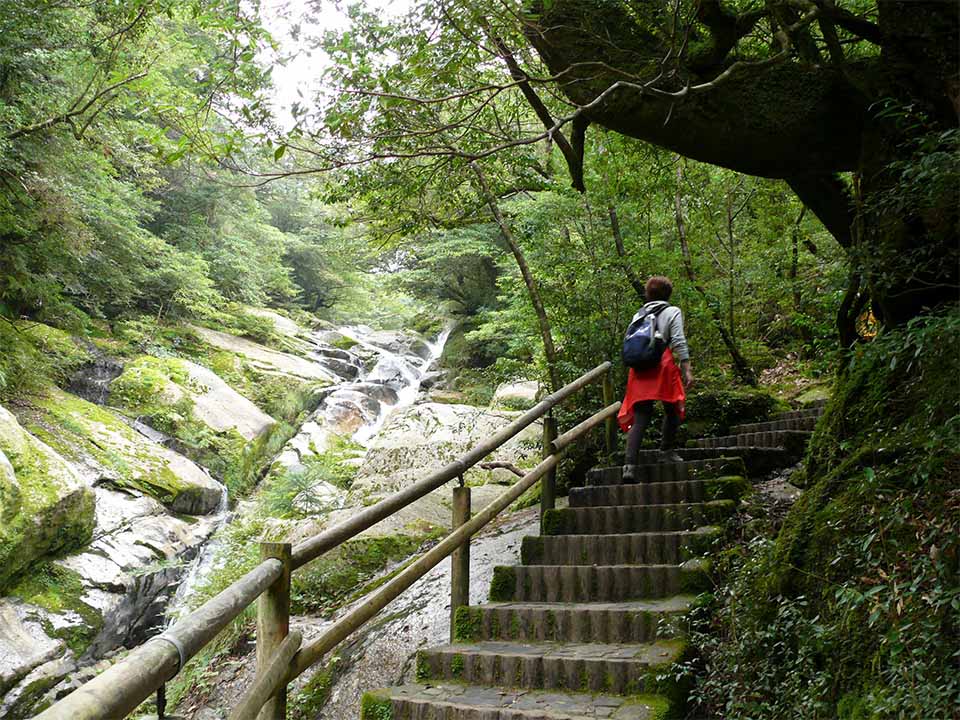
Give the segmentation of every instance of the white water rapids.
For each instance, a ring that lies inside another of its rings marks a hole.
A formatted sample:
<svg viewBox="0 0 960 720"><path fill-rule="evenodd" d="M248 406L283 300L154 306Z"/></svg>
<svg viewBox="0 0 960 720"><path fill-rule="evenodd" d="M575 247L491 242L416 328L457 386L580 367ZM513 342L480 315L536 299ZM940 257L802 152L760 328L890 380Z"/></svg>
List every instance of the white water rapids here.
<svg viewBox="0 0 960 720"><path fill-rule="evenodd" d="M316 456L327 450L334 436L346 437L365 447L369 446L391 413L416 402L425 381L435 376L434 368L441 355L452 328L446 328L431 342L404 333L376 331L366 326L359 325L312 333L309 357L337 380L323 391L323 397L318 407L276 458L276 462L291 470L302 469L311 456ZM189 600L198 586L227 559L218 552L222 544L222 532L235 515L227 510L226 489L217 513L218 525L217 530L191 563L167 608L167 624L174 623L189 605ZM319 481L312 491L330 509L342 507L346 495L343 490L331 484ZM336 347L330 341L345 337L355 345L347 349Z"/></svg>

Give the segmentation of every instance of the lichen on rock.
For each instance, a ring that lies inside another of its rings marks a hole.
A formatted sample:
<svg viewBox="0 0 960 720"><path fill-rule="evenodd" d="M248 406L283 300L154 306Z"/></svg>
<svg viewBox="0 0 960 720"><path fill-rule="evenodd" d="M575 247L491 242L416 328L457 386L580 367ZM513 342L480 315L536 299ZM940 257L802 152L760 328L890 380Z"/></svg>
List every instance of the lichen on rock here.
<svg viewBox="0 0 960 720"><path fill-rule="evenodd" d="M4 476L1 515L5 519L0 528L0 590L38 558L78 547L89 541L94 527L94 498L92 492L68 463L49 446L23 429L12 413L0 406L0 450L7 460L0 469Z"/></svg>

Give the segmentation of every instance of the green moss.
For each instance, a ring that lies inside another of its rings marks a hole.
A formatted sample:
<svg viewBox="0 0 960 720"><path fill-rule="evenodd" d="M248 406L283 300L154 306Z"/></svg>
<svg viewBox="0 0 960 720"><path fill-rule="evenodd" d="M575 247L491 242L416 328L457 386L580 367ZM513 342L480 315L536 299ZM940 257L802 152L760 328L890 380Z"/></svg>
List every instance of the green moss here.
<svg viewBox="0 0 960 720"><path fill-rule="evenodd" d="M350 597L366 594L376 588L385 578L372 579L393 563L406 560L427 542L434 540L441 531L431 530L414 536L398 535L379 537L362 537L346 542L308 565L293 575L291 590L291 607L293 612L299 614L326 614L340 606Z"/></svg>
<svg viewBox="0 0 960 720"><path fill-rule="evenodd" d="M151 409L172 404L170 384L186 387L189 382L189 372L183 360L170 357L159 358L148 355L143 355L126 364L122 374L113 380L110 389L110 398L112 403L136 411L137 416Z"/></svg>
<svg viewBox="0 0 960 720"><path fill-rule="evenodd" d="M65 384L74 370L91 359L91 355L81 343L62 330L51 326L29 321L19 321L15 323L0 320L0 400L7 400L42 391L51 384Z"/></svg>
<svg viewBox="0 0 960 720"><path fill-rule="evenodd" d="M84 602L82 598L85 593L81 578L76 572L50 562L46 562L32 568L30 574L9 590L9 595L58 615L74 613L83 619L80 624L59 628L50 625L44 629L52 637L62 638L78 658L103 628L103 619L99 612Z"/></svg>
<svg viewBox="0 0 960 720"><path fill-rule="evenodd" d="M465 660L462 654L456 653L451 659L451 677L454 679L461 679L463 676L465 668Z"/></svg>
<svg viewBox="0 0 960 720"><path fill-rule="evenodd" d="M699 558L685 563L680 569L680 594L697 594L701 592L707 592L713 589L714 583L710 575L712 561L708 558Z"/></svg>
<svg viewBox="0 0 960 720"><path fill-rule="evenodd" d="M516 575L515 568L511 566L495 566L489 594L490 601L495 602L506 602L514 599L516 586Z"/></svg>
<svg viewBox="0 0 960 720"><path fill-rule="evenodd" d="M3 508L4 521L0 526L0 590L7 586L34 562L42 558L81 547L91 540L95 524L93 492L75 479L71 481L62 460L24 432L10 414L0 408L0 419L6 427L0 434L0 449L6 456L14 470L16 481L8 495L16 500L14 504Z"/></svg>
<svg viewBox="0 0 960 720"><path fill-rule="evenodd" d="M509 635L510 639L520 639L522 632L522 622L518 613L513 613L511 617Z"/></svg>
<svg viewBox="0 0 960 720"><path fill-rule="evenodd" d="M85 454L93 457L99 465L113 472L108 483L117 487L137 490L155 498L169 507L190 507L198 501L203 490L177 476L170 468L166 459L132 429L108 410L62 391L52 390L46 397L37 401L37 405L45 413L29 428L64 456L74 459L82 459Z"/></svg>
<svg viewBox="0 0 960 720"><path fill-rule="evenodd" d="M340 658L335 656L322 666L310 679L290 700L288 707L289 720L312 720L320 714L328 701L338 674L340 663Z"/></svg>
<svg viewBox="0 0 960 720"><path fill-rule="evenodd" d="M338 336L331 344L336 348L344 350L349 350L357 345L357 341L351 338L344 336Z"/></svg>
<svg viewBox="0 0 960 720"><path fill-rule="evenodd" d="M454 640L458 642L473 642L481 639L483 613L479 608L468 606L461 606L456 609L454 617Z"/></svg>
<svg viewBox="0 0 960 720"><path fill-rule="evenodd" d="M544 554L544 540L543 536L526 536L522 538L521 547L521 562L525 565L539 565L543 564Z"/></svg>
<svg viewBox="0 0 960 720"><path fill-rule="evenodd" d="M543 535L561 535L569 533L569 527L572 523L574 515L570 509L565 508L563 509L550 509L545 512L543 518Z"/></svg>
<svg viewBox="0 0 960 720"><path fill-rule="evenodd" d="M636 694L629 697L624 703L624 707L628 707L632 705L642 705L649 709L648 720L666 720L672 716L670 703L668 699L659 695L645 694Z"/></svg>
<svg viewBox="0 0 960 720"><path fill-rule="evenodd" d="M361 701L361 711L360 716L361 720L393 720L394 716L392 703L390 699L384 695L374 692L368 692L363 694Z"/></svg>
<svg viewBox="0 0 960 720"><path fill-rule="evenodd" d="M430 666L430 662L427 653L421 650L417 652L416 659L415 679L419 682L423 682L432 678L433 673Z"/></svg>
<svg viewBox="0 0 960 720"><path fill-rule="evenodd" d="M752 485L746 478L740 475L732 475L706 480L704 482L704 495L707 500L718 500L725 499L737 501L752 491Z"/></svg>
<svg viewBox="0 0 960 720"><path fill-rule="evenodd" d="M720 527L712 526L705 529L701 528L699 532L690 534L684 538L681 548L681 559L686 560L706 554L714 547L723 536L723 531Z"/></svg>
<svg viewBox="0 0 960 720"><path fill-rule="evenodd" d="M709 525L717 525L721 524L734 514L736 510L736 501L732 500L712 500L703 504L704 518Z"/></svg>

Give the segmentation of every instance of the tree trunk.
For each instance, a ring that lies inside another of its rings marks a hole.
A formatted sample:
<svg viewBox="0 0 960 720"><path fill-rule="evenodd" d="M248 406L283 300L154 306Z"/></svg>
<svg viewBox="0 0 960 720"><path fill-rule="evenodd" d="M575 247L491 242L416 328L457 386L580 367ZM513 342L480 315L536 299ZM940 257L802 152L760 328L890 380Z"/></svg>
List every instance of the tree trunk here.
<svg viewBox="0 0 960 720"><path fill-rule="evenodd" d="M645 289L643 284L626 259L626 253L616 208L612 203L608 203L608 209L611 228L620 265L628 281L636 293L641 302L645 302Z"/></svg>
<svg viewBox="0 0 960 720"><path fill-rule="evenodd" d="M470 163L477 177L484 200L488 205L504 239L512 251L526 286L529 297L537 317L551 384L551 391L555 391L561 387L557 359L557 354L552 335L552 330L542 301L537 283L531 272L521 249L500 210L496 197L492 192L482 171L476 163Z"/></svg>
<svg viewBox="0 0 960 720"><path fill-rule="evenodd" d="M682 205L681 187L683 175L683 168L682 161L678 161L677 182L675 194L675 219L680 242L684 267L688 279L695 290L706 302L711 314L713 322L720 335L723 342L731 356L735 373L742 382L751 386L756 386L757 382L755 374L739 350L734 339L725 326L722 312L715 302L710 298L704 287L697 282L688 243Z"/></svg>

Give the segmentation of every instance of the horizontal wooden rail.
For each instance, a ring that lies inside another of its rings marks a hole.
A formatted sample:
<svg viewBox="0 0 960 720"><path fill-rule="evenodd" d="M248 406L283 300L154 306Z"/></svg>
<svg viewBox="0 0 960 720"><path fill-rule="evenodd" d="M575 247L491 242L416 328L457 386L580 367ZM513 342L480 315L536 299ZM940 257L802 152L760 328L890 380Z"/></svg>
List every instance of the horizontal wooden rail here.
<svg viewBox="0 0 960 720"><path fill-rule="evenodd" d="M511 439L522 430L543 416L560 402L603 376L611 366L611 362L605 362L554 393L548 396L486 441L479 444L459 459L419 481L359 512L347 520L295 546L293 550L292 565L295 570L403 508L461 475L492 452Z"/></svg>
<svg viewBox="0 0 960 720"><path fill-rule="evenodd" d="M160 634L130 652L127 656L38 715L34 720L120 720L146 700L182 669L184 665L279 578L283 572L282 561L268 558L219 594ZM490 438L440 470L294 547L291 561L292 571L299 568L459 476L548 412L559 403L605 375L611 367L611 362L605 362L545 398ZM397 589L384 605L416 580L410 572L415 563L376 593L372 598L339 622L317 641L299 651L293 658L294 678L373 615L365 615L370 602L386 597L388 588ZM546 459L512 488L460 528L460 542L447 543L453 534L416 562L431 561L425 572L449 555L462 540L477 531L557 463L559 455L555 454ZM341 636L347 620L357 623ZM400 588L400 581L407 579L409 583ZM593 427L595 423L583 428L583 432ZM445 554L436 553L442 547Z"/></svg>
<svg viewBox="0 0 960 720"><path fill-rule="evenodd" d="M121 660L38 715L34 720L113 720L122 719L177 673L190 659L281 576L283 568L279 560L272 559L263 562L199 608L180 620L161 634L152 638Z"/></svg>
<svg viewBox="0 0 960 720"><path fill-rule="evenodd" d="M295 630L286 636L278 648L276 654L272 656L268 670L263 674L258 674L250 688L245 692L238 705L230 715L228 720L256 720L258 714L263 706L278 690L286 685L286 678L292 659L301 646L302 636L300 632Z"/></svg>
<svg viewBox="0 0 960 720"><path fill-rule="evenodd" d="M558 464L565 450L561 450L546 458L509 489L499 496L473 517L453 531L443 540L407 567L395 577L372 594L361 604L337 622L318 639L300 650L295 657L288 682L293 680L318 661L328 652L378 613L393 600L485 526ZM568 443L580 437L608 417L612 408L606 408L564 435L569 436Z"/></svg>
<svg viewBox="0 0 960 720"><path fill-rule="evenodd" d="M508 490L488 505L470 520L452 533L370 596L360 605L340 620L317 640L303 648L295 657L288 681L291 681L318 661L330 650L373 617L389 603L460 546L464 540L481 529L558 463L560 455L551 455Z"/></svg>
<svg viewBox="0 0 960 720"><path fill-rule="evenodd" d="M615 417L621 406L621 402L618 401L610 405L568 431L560 435L552 441L551 445L553 452L557 452L563 449L585 433L611 417Z"/></svg>

